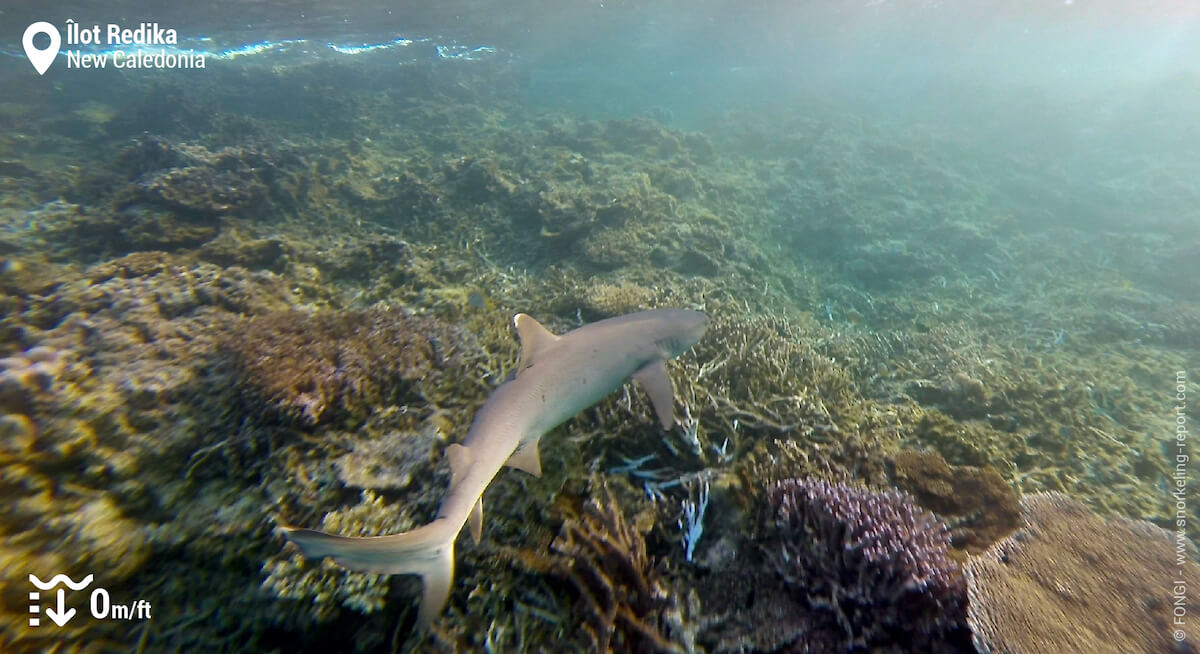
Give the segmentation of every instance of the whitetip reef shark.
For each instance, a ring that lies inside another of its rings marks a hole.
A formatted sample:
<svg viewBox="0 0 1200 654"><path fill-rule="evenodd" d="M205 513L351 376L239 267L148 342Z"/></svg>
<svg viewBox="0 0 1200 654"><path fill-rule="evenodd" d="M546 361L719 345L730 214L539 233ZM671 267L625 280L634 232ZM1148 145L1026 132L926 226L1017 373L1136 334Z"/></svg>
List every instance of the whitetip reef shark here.
<svg viewBox="0 0 1200 654"><path fill-rule="evenodd" d="M389 574L419 574L424 588L417 620L417 629L427 628L445 605L453 581L455 540L468 519L474 541L479 542L482 529L482 494L506 464L540 477L541 469L538 442L545 433L614 392L632 376L646 391L664 430L675 425L673 388L665 363L700 341L710 321L703 312L681 309L659 309L625 315L588 324L558 337L527 314L517 313L512 320L522 348L516 372L495 390L476 415L463 443L449 445L446 450L451 472L450 486L436 518L429 524L401 534L364 538L336 536L312 530L283 527L286 536L310 558L328 557L353 570Z"/></svg>

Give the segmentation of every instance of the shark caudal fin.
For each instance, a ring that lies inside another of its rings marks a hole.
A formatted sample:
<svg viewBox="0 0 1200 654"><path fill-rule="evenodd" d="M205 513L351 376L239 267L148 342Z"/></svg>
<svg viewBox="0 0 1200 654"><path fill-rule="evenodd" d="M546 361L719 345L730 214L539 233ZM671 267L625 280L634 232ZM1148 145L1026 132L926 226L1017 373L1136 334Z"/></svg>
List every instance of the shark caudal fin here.
<svg viewBox="0 0 1200 654"><path fill-rule="evenodd" d="M422 577L423 589L417 624L418 629L424 629L438 616L448 597L454 574L454 540L457 532L443 528L439 520L406 533L387 536L362 538L336 536L313 530L284 527L285 536L300 547L308 558L318 559L328 557L348 568L359 571L389 574L418 574Z"/></svg>

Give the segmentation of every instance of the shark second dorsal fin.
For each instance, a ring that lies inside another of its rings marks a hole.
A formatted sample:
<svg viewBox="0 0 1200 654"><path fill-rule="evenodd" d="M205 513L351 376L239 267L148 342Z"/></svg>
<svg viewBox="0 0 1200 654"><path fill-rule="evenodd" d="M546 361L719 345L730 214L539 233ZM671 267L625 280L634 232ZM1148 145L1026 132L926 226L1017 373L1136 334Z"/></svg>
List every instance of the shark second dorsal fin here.
<svg viewBox="0 0 1200 654"><path fill-rule="evenodd" d="M633 377L643 388L649 396L654 409L664 430L670 430L675 425L674 410L674 397L672 381L666 368L666 361L659 360L647 364L636 372Z"/></svg>
<svg viewBox="0 0 1200 654"><path fill-rule="evenodd" d="M527 314L519 313L514 316L512 321L521 345L520 359L517 371L517 375L534 364L539 351L543 350L557 341L560 338L548 330L535 319Z"/></svg>
<svg viewBox="0 0 1200 654"><path fill-rule="evenodd" d="M446 454L449 461L451 475L450 488L453 489L465 475L472 462L473 457L469 448L461 444L453 443L446 447Z"/></svg>
<svg viewBox="0 0 1200 654"><path fill-rule="evenodd" d="M536 477L541 477L540 455L538 445L538 441L534 440L517 448L507 461L506 465L526 472Z"/></svg>

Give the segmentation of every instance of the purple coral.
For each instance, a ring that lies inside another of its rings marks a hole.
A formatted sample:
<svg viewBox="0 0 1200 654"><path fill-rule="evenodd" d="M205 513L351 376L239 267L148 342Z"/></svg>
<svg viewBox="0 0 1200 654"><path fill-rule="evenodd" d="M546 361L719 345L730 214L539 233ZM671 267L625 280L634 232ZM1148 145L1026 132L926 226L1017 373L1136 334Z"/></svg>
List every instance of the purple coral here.
<svg viewBox="0 0 1200 654"><path fill-rule="evenodd" d="M944 652L971 651L965 623L965 584L957 564L947 556L950 539L949 528L931 514L916 507L907 495L895 490L880 492L822 481L793 479L776 483L767 490L773 514L768 522L774 536L765 546L765 555L788 586L806 600L823 632L836 635L832 651Z"/></svg>

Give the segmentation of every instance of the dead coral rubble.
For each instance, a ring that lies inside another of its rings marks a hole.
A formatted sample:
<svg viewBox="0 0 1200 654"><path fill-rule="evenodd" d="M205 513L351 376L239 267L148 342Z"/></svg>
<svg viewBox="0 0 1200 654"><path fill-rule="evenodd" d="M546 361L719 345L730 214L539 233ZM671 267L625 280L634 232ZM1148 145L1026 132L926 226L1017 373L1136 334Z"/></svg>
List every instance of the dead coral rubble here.
<svg viewBox="0 0 1200 654"><path fill-rule="evenodd" d="M827 643L796 647L794 651L813 651L814 646L829 652L863 651L882 652L970 652L965 629L965 585L957 565L948 557L949 529L929 513L916 507L908 496L897 491L879 492L847 485L811 480L786 480L767 490L774 530L763 549L767 559L794 593L805 595L809 607L825 632L836 636L832 650Z"/></svg>
<svg viewBox="0 0 1200 654"><path fill-rule="evenodd" d="M1200 571L1190 544L1184 565L1177 565L1173 535L1149 523L1119 518L1105 520L1092 514L1084 505L1059 493L1039 493L1021 499L1025 527L970 562L966 568L970 602L968 618L978 650L986 654L1046 654L1071 651L1105 654L1196 652L1194 645L1172 640L1172 588L1200 588Z"/></svg>

